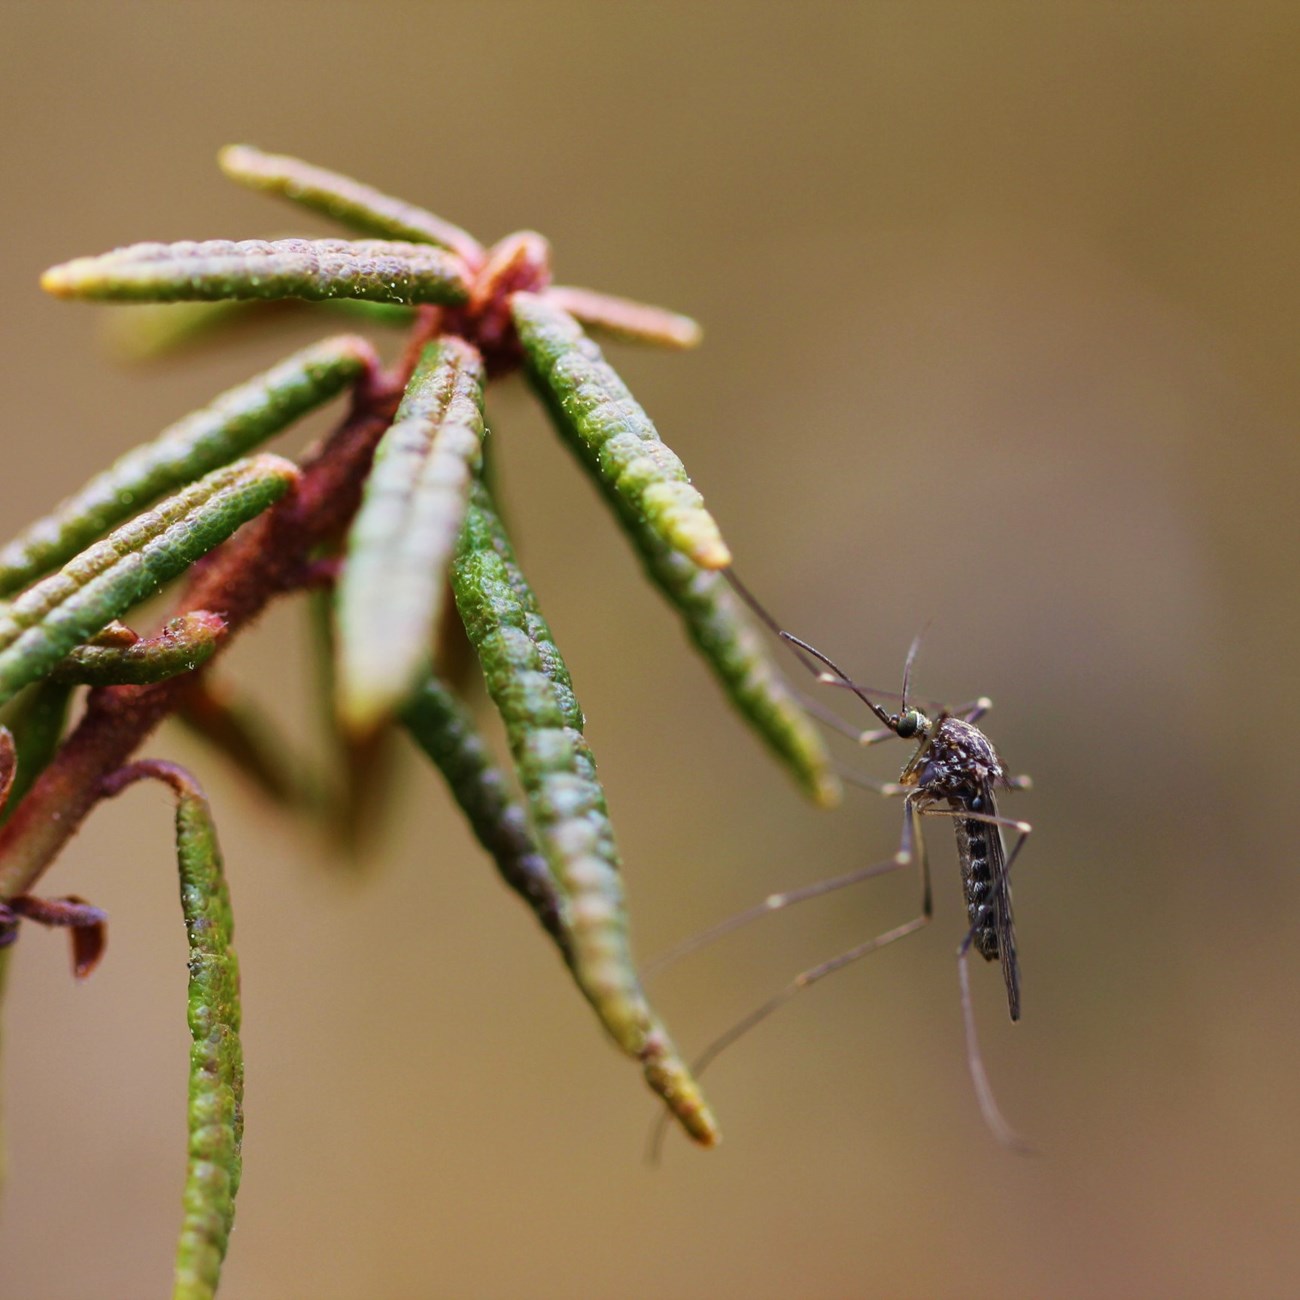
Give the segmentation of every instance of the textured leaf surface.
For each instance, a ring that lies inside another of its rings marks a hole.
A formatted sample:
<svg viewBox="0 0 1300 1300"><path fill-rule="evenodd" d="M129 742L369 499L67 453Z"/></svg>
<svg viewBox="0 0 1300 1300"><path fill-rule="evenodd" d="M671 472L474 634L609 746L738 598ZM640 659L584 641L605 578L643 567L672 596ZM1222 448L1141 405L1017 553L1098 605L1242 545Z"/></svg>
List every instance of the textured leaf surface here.
<svg viewBox="0 0 1300 1300"><path fill-rule="evenodd" d="M210 808L200 787L188 773L173 764L146 760L119 770L108 780L107 791L114 794L140 778L156 778L170 785L176 796L175 835L181 902L188 940L187 1017L191 1039L187 1114L188 1160L182 1199L183 1219L176 1252L173 1300L210 1300L216 1293L232 1227L242 1168L244 1065L239 1033L242 1019L238 962L232 946L234 923L222 857Z"/></svg>
<svg viewBox="0 0 1300 1300"><path fill-rule="evenodd" d="M195 670L214 655L225 629L224 620L208 611L192 611L169 621L158 636L134 641L128 645L86 645L77 648L57 666L52 675L55 682L93 686L152 683Z"/></svg>
<svg viewBox="0 0 1300 1300"><path fill-rule="evenodd" d="M276 194L365 234L387 239L432 243L453 250L471 264L481 258L483 251L477 240L463 230L424 209L388 195L368 185L290 156L271 154L249 145L230 145L219 151L218 162L228 177L255 189Z"/></svg>
<svg viewBox="0 0 1300 1300"><path fill-rule="evenodd" d="M468 293L464 264L454 255L427 244L371 240L290 240L265 240L141 243L55 266L42 275L42 287L55 296L119 302L151 302L294 298L316 301L340 298L354 298L389 303L463 303Z"/></svg>
<svg viewBox="0 0 1300 1300"><path fill-rule="evenodd" d="M213 402L168 427L154 440L131 450L0 551L0 595L12 592L70 558L101 534L165 495L250 451L309 411L334 397L378 361L368 341L354 335L327 339L295 353L267 371L217 397Z"/></svg>
<svg viewBox="0 0 1300 1300"><path fill-rule="evenodd" d="M370 730L402 704L428 669L451 557L465 514L471 480L481 465L483 363L474 348L450 336L428 346L412 376L394 422L378 446L361 507L349 533L346 562L338 586L339 709L346 724L360 733Z"/></svg>
<svg viewBox="0 0 1300 1300"><path fill-rule="evenodd" d="M592 752L582 733L583 718L566 668L481 484L475 487L453 570L453 585L462 620L482 662L487 687L502 716L519 778L528 799L533 831L564 896L564 917L575 978L615 1043L641 1063L648 1081L692 1137L708 1146L718 1139L716 1124L690 1074L643 994L630 953L618 854Z"/></svg>
<svg viewBox="0 0 1300 1300"><path fill-rule="evenodd" d="M492 856L505 883L526 902L568 961L570 940L564 926L564 896L530 830L526 813L510 796L508 780L495 764L467 709L439 678L430 677L419 687L402 714L402 720L414 740L439 769L480 844Z"/></svg>
<svg viewBox="0 0 1300 1300"><path fill-rule="evenodd" d="M542 397L559 431L597 480L605 496L619 508L632 511L671 546L702 567L716 569L730 564L731 555L699 492L691 485L680 459L662 442L653 423L575 320L545 296L519 292L511 298L513 316L525 354L528 376Z"/></svg>
<svg viewBox="0 0 1300 1300"><path fill-rule="evenodd" d="M0 616L0 704L11 698L19 689L50 671L66 654L230 536L237 528L280 498L297 478L297 467L278 457L263 454L219 469L113 532L12 602Z"/></svg>

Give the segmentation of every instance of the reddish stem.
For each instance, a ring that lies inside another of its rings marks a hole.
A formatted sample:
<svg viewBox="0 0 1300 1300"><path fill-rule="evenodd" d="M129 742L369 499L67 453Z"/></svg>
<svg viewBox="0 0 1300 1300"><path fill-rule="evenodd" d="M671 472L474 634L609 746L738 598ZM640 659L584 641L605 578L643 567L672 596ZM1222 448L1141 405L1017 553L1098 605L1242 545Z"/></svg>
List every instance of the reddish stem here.
<svg viewBox="0 0 1300 1300"><path fill-rule="evenodd" d="M219 614L228 625L222 648L275 597L295 589L307 574L314 548L339 536L355 512L376 443L391 421L409 372L404 366L396 375L368 374L356 386L352 409L341 425L307 458L297 490L196 566L176 612L207 610ZM106 687L90 691L84 716L0 832L0 900L27 894L105 792L104 779L123 765L160 722L177 707L191 679L184 675L151 685Z"/></svg>

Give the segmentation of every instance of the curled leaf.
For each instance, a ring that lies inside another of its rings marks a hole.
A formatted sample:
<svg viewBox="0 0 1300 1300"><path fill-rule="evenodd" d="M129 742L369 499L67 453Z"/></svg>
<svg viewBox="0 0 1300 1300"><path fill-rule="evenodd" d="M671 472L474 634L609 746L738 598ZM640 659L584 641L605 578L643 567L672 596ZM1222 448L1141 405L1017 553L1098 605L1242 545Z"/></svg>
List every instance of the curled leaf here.
<svg viewBox="0 0 1300 1300"><path fill-rule="evenodd" d="M98 965L106 948L107 934L107 914L74 895L53 899L44 899L29 895L21 895L0 906L0 945L11 943L16 934L13 918L26 918L44 926L67 928L71 936L72 967L74 978L81 980L87 978Z"/></svg>
<svg viewBox="0 0 1300 1300"><path fill-rule="evenodd" d="M525 901L568 961L570 957L569 937L564 924L564 896L530 830L525 812L510 796L506 778L495 764L467 709L438 677L428 677L402 712L402 721L415 742L438 767L480 844L493 857L503 881Z"/></svg>
<svg viewBox="0 0 1300 1300"><path fill-rule="evenodd" d="M260 375L225 392L208 405L172 424L157 438L130 451L0 551L0 594L16 591L41 574L66 561L108 529L135 514L165 494L246 453L312 409L331 399L378 361L371 345L361 337L346 335L324 340L293 354Z"/></svg>
<svg viewBox="0 0 1300 1300"><path fill-rule="evenodd" d="M110 534L12 602L0 616L0 704L8 700L22 687L43 676L75 647L178 574L283 495L299 476L295 465L278 457L263 454L218 469Z"/></svg>
<svg viewBox="0 0 1300 1300"><path fill-rule="evenodd" d="M250 145L228 145L218 153L218 163L227 176L252 188L282 196L310 210L320 213L362 233L384 239L431 243L452 250L472 266L482 258L483 247L467 232L423 209L340 174L290 156L267 153Z"/></svg>
<svg viewBox="0 0 1300 1300"><path fill-rule="evenodd" d="M464 264L454 255L427 244L372 240L183 241L175 243L140 243L58 265L45 272L40 282L46 291L58 297L125 302L155 302L298 298L314 301L348 298L403 304L429 303L456 304L466 300L468 289Z"/></svg>
<svg viewBox="0 0 1300 1300"><path fill-rule="evenodd" d="M143 761L119 770L106 782L106 793L115 794L137 779L156 778L170 785L176 795L176 845L182 909L188 938L188 1021L191 1037L188 1109L188 1163L182 1200L184 1215L176 1253L174 1300L210 1300L216 1293L232 1227L242 1166L244 1068L240 1037L241 1012L238 962L233 949L233 916L215 826L203 791L189 774L171 763Z"/></svg>
<svg viewBox="0 0 1300 1300"><path fill-rule="evenodd" d="M379 443L363 501L349 533L347 558L338 584L338 700L340 713L348 728L365 734L401 705L428 669L445 586L445 576L465 514L471 479L481 465L483 364L476 350L460 340L449 336L429 345L413 373L393 424Z"/></svg>
<svg viewBox="0 0 1300 1300"><path fill-rule="evenodd" d="M55 682L92 686L152 683L195 670L214 654L227 628L223 619L208 611L191 611L168 622L158 636L134 641L128 645L86 645L77 648L57 666L52 675Z"/></svg>
<svg viewBox="0 0 1300 1300"><path fill-rule="evenodd" d="M559 431L599 483L606 498L619 509L632 511L671 546L705 569L720 569L730 564L731 555L699 492L692 486L680 459L663 443L648 416L576 321L544 294L514 293L511 305L530 380L543 399Z"/></svg>
<svg viewBox="0 0 1300 1300"><path fill-rule="evenodd" d="M690 1135L706 1146L718 1141L717 1127L703 1098L641 988L629 947L618 853L590 747L582 734L583 719L565 666L481 484L476 483L453 569L453 589L466 630L480 657L488 690L502 717L520 781L528 800L534 835L564 895L564 925L568 935L573 975L608 1032L625 1052L641 1062L647 1080Z"/></svg>

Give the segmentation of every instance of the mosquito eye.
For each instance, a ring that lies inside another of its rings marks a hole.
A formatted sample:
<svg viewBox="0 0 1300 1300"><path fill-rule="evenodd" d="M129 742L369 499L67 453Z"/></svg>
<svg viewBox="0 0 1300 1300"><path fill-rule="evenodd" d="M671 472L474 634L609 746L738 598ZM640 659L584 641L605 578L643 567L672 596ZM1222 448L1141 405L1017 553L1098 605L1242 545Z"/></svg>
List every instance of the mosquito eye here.
<svg viewBox="0 0 1300 1300"><path fill-rule="evenodd" d="M899 718L895 729L898 736L903 739L908 739L915 735L920 728L920 715L913 709L908 711Z"/></svg>

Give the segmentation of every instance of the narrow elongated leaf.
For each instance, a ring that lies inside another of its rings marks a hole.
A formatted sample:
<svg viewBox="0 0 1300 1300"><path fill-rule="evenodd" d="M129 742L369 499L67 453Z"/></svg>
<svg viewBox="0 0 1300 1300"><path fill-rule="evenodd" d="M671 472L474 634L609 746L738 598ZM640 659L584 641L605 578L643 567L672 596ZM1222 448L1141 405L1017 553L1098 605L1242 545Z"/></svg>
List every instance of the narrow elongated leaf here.
<svg viewBox="0 0 1300 1300"><path fill-rule="evenodd" d="M544 401L560 433L599 483L606 498L618 507L632 510L669 545L703 568L725 568L732 559L719 530L677 456L662 442L653 423L575 320L546 296L520 292L511 298L513 316L525 354L528 376Z"/></svg>
<svg viewBox="0 0 1300 1300"><path fill-rule="evenodd" d="M338 587L339 711L346 724L358 733L369 731L401 705L428 669L450 561L465 514L471 479L481 465L483 364L474 348L450 336L428 346L415 369L393 423L378 446L363 501L349 533L346 560Z"/></svg>
<svg viewBox="0 0 1300 1300"><path fill-rule="evenodd" d="M157 438L130 451L0 551L0 595L12 592L73 556L107 530L167 494L250 451L307 412L329 400L378 362L371 345L362 337L346 335L324 340L293 354L265 372L217 397L213 402L168 427Z"/></svg>
<svg viewBox="0 0 1300 1300"><path fill-rule="evenodd" d="M349 297L387 303L461 303L469 294L464 265L455 255L426 244L371 240L356 241L291 239L274 241L263 240L141 243L55 266L42 275L42 288L57 297L126 302L153 302L296 298L316 301Z"/></svg>
<svg viewBox="0 0 1300 1300"><path fill-rule="evenodd" d="M571 960L569 938L564 922L564 896L530 830L525 811L511 798L505 775L495 766L469 712L446 685L435 677L428 677L402 712L402 720L413 739L438 767L480 844L493 857L503 881L525 901L567 960Z"/></svg>
<svg viewBox="0 0 1300 1300"><path fill-rule="evenodd" d="M194 670L213 656L225 631L225 623L219 616L206 611L192 611L170 621L156 638L139 639L128 645L88 645L77 648L54 669L51 680L62 683L92 686L153 683Z"/></svg>
<svg viewBox="0 0 1300 1300"><path fill-rule="evenodd" d="M361 233L381 238L429 243L451 249L472 265L482 259L483 247L469 233L423 209L340 174L290 156L266 153L249 145L229 145L218 153L218 163L227 176L252 188L282 196L302 206L325 215Z"/></svg>
<svg viewBox="0 0 1300 1300"><path fill-rule="evenodd" d="M620 510L620 519L641 556L645 570L680 615L686 631L721 684L729 699L810 798L825 808L838 804L842 788L821 732L813 724L769 654L766 639L758 633L739 598L721 573L703 570L663 543L662 539L630 510Z"/></svg>
<svg viewBox="0 0 1300 1300"><path fill-rule="evenodd" d="M690 1135L707 1146L719 1138L712 1114L641 989L629 948L618 853L591 751L582 733L583 720L566 667L513 555L482 485L476 483L453 569L453 587L461 616L482 663L488 689L501 714L522 787L527 795L534 834L565 897L564 916L575 978L615 1043L641 1063L648 1081Z"/></svg>
<svg viewBox="0 0 1300 1300"><path fill-rule="evenodd" d="M279 498L295 483L298 472L293 464L276 456L262 455L222 467L114 532L12 602L0 617L0 704L54 667L68 652L182 571Z"/></svg>
<svg viewBox="0 0 1300 1300"><path fill-rule="evenodd" d="M583 288L551 285L545 291L545 300L565 311L584 326L623 340L679 349L694 348L702 339L702 328L692 318L657 307Z"/></svg>
<svg viewBox="0 0 1300 1300"><path fill-rule="evenodd" d="M232 946L234 922L223 862L209 805L198 783L184 770L170 763L143 761L119 770L106 783L108 793L116 793L140 778L156 778L170 785L176 794L176 845L182 909L188 938L188 1021L191 1038L188 1101L188 1162L182 1201L184 1216L176 1253L174 1300L210 1300L216 1293L231 1231L242 1170L244 1067L240 1037L241 1012L238 961Z"/></svg>

